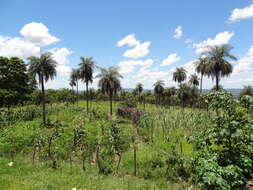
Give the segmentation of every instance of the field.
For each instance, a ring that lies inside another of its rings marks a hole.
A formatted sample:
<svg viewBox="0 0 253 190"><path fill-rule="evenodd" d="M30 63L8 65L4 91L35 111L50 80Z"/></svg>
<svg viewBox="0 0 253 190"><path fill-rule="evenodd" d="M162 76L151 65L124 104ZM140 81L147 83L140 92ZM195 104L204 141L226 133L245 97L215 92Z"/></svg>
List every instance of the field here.
<svg viewBox="0 0 253 190"><path fill-rule="evenodd" d="M108 166L112 171L107 175L99 174L98 166L91 160L87 160L85 166L85 171L82 170L82 164L78 150L72 154L72 161L69 160L73 136L73 130L80 125L83 125L90 135L89 140L91 144L98 138L102 141L106 141L107 135L103 135L102 128L107 128L110 122L107 118L109 107L108 102L92 102L92 114L87 114L85 110L85 106L84 102L79 102L79 105L72 105L56 104L47 108L51 111L49 117L51 121L60 121L63 127L65 126L63 134L55 144L54 151L57 158L57 169L51 169L51 159L35 156L33 164L33 151L34 147L31 142L38 133L44 134L47 129L41 128L41 118L37 117L29 121L18 121L1 132L1 148L6 156L0 160L1 166L0 185L2 189L29 189L33 190L60 189L70 189L74 187L78 189L173 189L177 190L182 189L195 189L184 180L180 178L173 168L164 165L169 154L174 151L184 157L191 157L194 153L192 145L186 141L188 137L201 128L205 128L208 123L206 119L208 118L207 113L196 109L186 109L182 115L181 108L176 107L166 108L158 107L154 105L147 105L145 109L146 113L153 115L153 119L147 121L142 127L134 124L129 120L118 117L112 119L117 122L126 141L124 150L118 171L115 170L117 161L107 161ZM134 176L134 159L133 155L134 145L137 150L136 157L137 167L136 176ZM107 151L107 148L101 145L101 151ZM131 139L134 134L136 139L133 143ZM118 107L118 103L114 103L114 110ZM13 166L8 166L8 162L13 162ZM175 178L173 182L166 178ZM149 130L144 128L149 126ZM15 108L18 109L26 109L24 108ZM143 108L141 104L139 108ZM98 117L96 113L100 114Z"/></svg>

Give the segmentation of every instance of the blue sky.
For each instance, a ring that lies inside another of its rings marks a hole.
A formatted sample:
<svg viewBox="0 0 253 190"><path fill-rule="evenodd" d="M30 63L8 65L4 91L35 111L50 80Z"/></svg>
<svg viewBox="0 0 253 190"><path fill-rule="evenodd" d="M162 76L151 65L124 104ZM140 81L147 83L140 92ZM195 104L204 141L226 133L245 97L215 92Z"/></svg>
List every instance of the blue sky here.
<svg viewBox="0 0 253 190"><path fill-rule="evenodd" d="M117 0L97 1L77 0L73 1L47 0L0 0L0 56L18 56L24 59L31 55L38 55L39 51L38 47L42 47L43 51L51 51L59 63L57 78L47 84L47 88L58 88L69 87L68 80L70 68L75 68L79 62L79 56L91 56L96 60L97 64L104 67L113 66L119 66L124 78L122 82L123 87L134 87L137 82L142 82L146 88L151 88L153 83L159 79L165 80L167 86L177 85L172 81L172 73L176 66L184 66L188 71L188 75L194 72L193 63L205 49L206 45L218 45L229 42L234 48L232 52L239 60L233 63L234 67L234 74L230 77L221 81L222 85L226 88L240 88L244 85L253 84L253 39L252 35L253 23L253 2L246 0L190 0L159 0L153 1L135 0L121 1ZM204 88L209 88L213 86L211 79L205 79ZM92 86L96 87L96 79Z"/></svg>

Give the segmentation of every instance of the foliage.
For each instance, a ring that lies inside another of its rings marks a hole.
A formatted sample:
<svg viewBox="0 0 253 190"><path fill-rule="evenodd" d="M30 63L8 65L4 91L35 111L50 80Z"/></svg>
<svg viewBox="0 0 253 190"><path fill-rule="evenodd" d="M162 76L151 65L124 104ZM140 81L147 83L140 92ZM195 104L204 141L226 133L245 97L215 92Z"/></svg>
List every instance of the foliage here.
<svg viewBox="0 0 253 190"><path fill-rule="evenodd" d="M253 131L253 122L248 116L244 114L244 110L240 108L237 102L231 97L233 96L225 91L218 91L206 95L206 100L209 104L209 108L216 111L216 116L213 121L214 125L207 130L201 132L196 138L196 148L198 151L195 161L195 179L202 189L219 189L223 190L230 189L244 189L246 182L245 180L252 171L253 167L253 159L252 161L253 151L252 147L253 143L252 133Z"/></svg>
<svg viewBox="0 0 253 190"><path fill-rule="evenodd" d="M0 56L0 99L1 99L0 103L0 107L6 106L9 107L12 105L23 104L24 102L28 100L28 95L35 89L36 85L35 81L34 81L33 77L28 74L27 73L26 65L25 65L23 60L16 57L9 58L3 57Z"/></svg>

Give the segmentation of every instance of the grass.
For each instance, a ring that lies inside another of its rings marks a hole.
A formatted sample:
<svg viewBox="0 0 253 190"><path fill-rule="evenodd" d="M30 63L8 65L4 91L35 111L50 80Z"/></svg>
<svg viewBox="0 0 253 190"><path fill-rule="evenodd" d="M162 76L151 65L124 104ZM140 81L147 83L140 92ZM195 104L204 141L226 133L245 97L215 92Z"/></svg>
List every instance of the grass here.
<svg viewBox="0 0 253 190"><path fill-rule="evenodd" d="M132 146L124 153L118 174L102 175L98 173L97 166L87 163L87 168L85 172L82 172L81 161L76 158L72 168L66 158L59 161L60 168L56 170L51 169L48 161L41 162L37 160L35 165L32 165L31 158L31 149L29 149L29 138L34 135L34 131L40 133L39 125L42 118L37 118L32 121L25 121L17 123L1 131L0 140L0 147L18 146L20 145L25 146L19 154L13 158L6 156L0 158L0 189L3 190L64 190L75 187L78 189L96 190L111 189L148 189L153 190L160 189L179 190L196 189L192 185L181 180L174 182L168 181L164 175L166 168L161 168L149 169L150 163L154 160L158 159L165 163L167 154L169 154L174 145L176 151L180 153L182 144L182 155L190 158L195 154L192 145L188 142L187 138L195 132L208 126L208 115L203 111L188 108L182 113L181 109L176 107L168 108L160 108L153 105L146 105L146 112L152 115L151 119L153 131L135 128L130 121L119 118L123 121L120 125L121 129L130 137L136 130L140 130L138 134L148 135L152 135L153 141L149 142L143 141L142 137L138 135L137 144L138 149L137 153L138 173L137 177L133 176L133 151ZM80 101L78 106L55 105L52 107L58 107L57 111L53 113L49 116L51 120L57 119L68 125L66 134L70 135L74 127L83 123L93 138L97 138L101 126L109 122L103 119L95 119L86 114L85 101ZM91 109L99 111L98 113L107 117L109 111L108 102L92 102ZM114 113L119 104L114 102ZM7 164L12 161L15 164L11 167ZM13 142L8 146L4 146L8 141ZM139 104L140 109L144 108ZM61 146L68 146L68 143Z"/></svg>

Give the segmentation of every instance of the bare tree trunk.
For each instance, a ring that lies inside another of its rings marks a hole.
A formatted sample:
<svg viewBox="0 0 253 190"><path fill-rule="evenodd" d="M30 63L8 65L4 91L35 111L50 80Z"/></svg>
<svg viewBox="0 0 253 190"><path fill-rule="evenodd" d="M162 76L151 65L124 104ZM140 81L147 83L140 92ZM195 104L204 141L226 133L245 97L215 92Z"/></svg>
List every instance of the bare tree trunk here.
<svg viewBox="0 0 253 190"><path fill-rule="evenodd" d="M89 111L89 107L88 102L89 104L88 100L88 96L89 98L88 93L88 82L86 82L86 104L87 114Z"/></svg>
<svg viewBox="0 0 253 190"><path fill-rule="evenodd" d="M119 158L116 170L117 174L118 172L118 170L121 162L122 156L123 155L119 154Z"/></svg>
<svg viewBox="0 0 253 190"><path fill-rule="evenodd" d="M217 73L216 75L216 89L218 92L219 88L219 77Z"/></svg>
<svg viewBox="0 0 253 190"><path fill-rule="evenodd" d="M200 88L200 93L202 93L202 86L203 78L203 74L201 73Z"/></svg>
<svg viewBox="0 0 253 190"><path fill-rule="evenodd" d="M136 152L136 148L134 145L134 175L137 176L137 157Z"/></svg>
<svg viewBox="0 0 253 190"><path fill-rule="evenodd" d="M42 101L43 115L43 124L46 125L46 120L45 105L45 93L44 84L44 80L43 76L41 76L41 80L42 94Z"/></svg>
<svg viewBox="0 0 253 190"><path fill-rule="evenodd" d="M78 107L79 98L78 85L78 80L76 80L77 87L76 91L77 89L76 95L77 93L77 105Z"/></svg>

